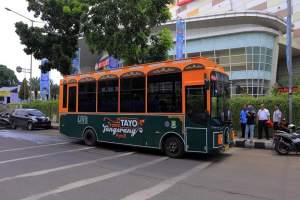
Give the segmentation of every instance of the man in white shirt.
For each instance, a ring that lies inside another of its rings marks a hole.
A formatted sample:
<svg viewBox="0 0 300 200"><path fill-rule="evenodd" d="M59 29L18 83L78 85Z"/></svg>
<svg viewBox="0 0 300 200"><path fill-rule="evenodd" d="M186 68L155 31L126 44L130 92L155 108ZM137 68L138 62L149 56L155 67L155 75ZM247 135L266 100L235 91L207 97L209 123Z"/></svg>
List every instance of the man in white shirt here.
<svg viewBox="0 0 300 200"><path fill-rule="evenodd" d="M269 110L265 108L264 104L261 104L261 108L259 109L257 114L258 122L258 139L262 139L262 132L264 128L266 139L269 140L269 135L268 128L266 124L266 123L270 118L270 114Z"/></svg>
<svg viewBox="0 0 300 200"><path fill-rule="evenodd" d="M276 105L275 108L273 115L273 120L274 130L278 130L279 129L279 125L282 119L282 112L280 110L278 105Z"/></svg>

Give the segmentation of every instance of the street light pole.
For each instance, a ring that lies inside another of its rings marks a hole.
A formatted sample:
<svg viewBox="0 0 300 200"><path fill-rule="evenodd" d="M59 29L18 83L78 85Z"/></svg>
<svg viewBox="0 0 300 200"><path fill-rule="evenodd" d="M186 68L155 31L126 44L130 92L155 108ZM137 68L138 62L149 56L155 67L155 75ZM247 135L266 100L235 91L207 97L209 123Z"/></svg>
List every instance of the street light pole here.
<svg viewBox="0 0 300 200"><path fill-rule="evenodd" d="M33 28L33 23L35 22L39 23L39 21L34 20L27 17L9 8L5 7L5 8L7 11L15 13L15 14L24 18L30 21L31 23L31 28ZM33 56L31 52L30 59L30 77L29 82L32 78L32 64ZM30 89L30 95L29 100L31 103L31 91ZM42 23L41 21L40 23Z"/></svg>
<svg viewBox="0 0 300 200"><path fill-rule="evenodd" d="M287 0L287 9L288 13L287 18L287 37L286 56L286 60L288 72L288 83L289 91L288 98L289 116L289 123L291 123L293 122L293 118L292 111L293 111L292 104L292 88L293 84L292 79L293 72L292 61L292 0Z"/></svg>

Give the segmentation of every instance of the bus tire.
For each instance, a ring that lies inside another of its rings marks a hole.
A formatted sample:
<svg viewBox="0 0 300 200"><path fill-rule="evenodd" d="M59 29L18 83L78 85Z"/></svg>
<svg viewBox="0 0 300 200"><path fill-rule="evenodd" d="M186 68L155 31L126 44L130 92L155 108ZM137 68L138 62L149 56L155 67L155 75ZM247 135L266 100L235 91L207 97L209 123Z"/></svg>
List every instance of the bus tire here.
<svg viewBox="0 0 300 200"><path fill-rule="evenodd" d="M163 150L165 154L169 157L174 158L181 158L184 153L184 146L181 140L176 136L169 136L165 141L163 145Z"/></svg>
<svg viewBox="0 0 300 200"><path fill-rule="evenodd" d="M97 138L95 132L91 129L87 129L86 131L85 129L83 140L84 138L84 143L88 146L95 146L97 143Z"/></svg>

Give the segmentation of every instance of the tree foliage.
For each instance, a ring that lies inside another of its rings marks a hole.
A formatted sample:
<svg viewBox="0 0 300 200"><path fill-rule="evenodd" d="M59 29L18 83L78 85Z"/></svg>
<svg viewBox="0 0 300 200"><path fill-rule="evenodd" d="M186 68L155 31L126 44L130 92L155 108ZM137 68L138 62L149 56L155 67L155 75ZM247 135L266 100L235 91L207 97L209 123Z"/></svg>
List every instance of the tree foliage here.
<svg viewBox="0 0 300 200"><path fill-rule="evenodd" d="M27 80L24 78L21 85L18 95L20 99L25 100L27 100L28 99L30 95L30 91L29 89Z"/></svg>
<svg viewBox="0 0 300 200"><path fill-rule="evenodd" d="M78 39L80 31L80 20L82 13L87 10L86 4L82 3L82 0L28 0L28 11L33 11L35 17L39 18L45 23L43 27L30 27L22 22L18 22L15 24L16 28L16 32L19 36L22 44L23 44L27 47L23 50L28 54L33 54L35 58L40 60L44 58L47 58L49 62L41 66L42 71L46 72L56 68L62 75L70 74L71 68L71 61L78 47Z"/></svg>
<svg viewBox="0 0 300 200"><path fill-rule="evenodd" d="M7 68L7 66L3 65L0 64L0 87L4 87L17 86L18 84L18 80L13 70Z"/></svg>
<svg viewBox="0 0 300 200"><path fill-rule="evenodd" d="M172 0L104 0L100 1L94 0L87 0L89 7L89 11L83 16L83 31L88 44L93 52L107 51L109 55L113 56L116 58L122 58L126 64L135 64L165 59L167 55L167 50L172 47L172 36L169 31L165 30L155 35L150 36L154 28L170 19L170 15L168 5L174 1Z"/></svg>
<svg viewBox="0 0 300 200"><path fill-rule="evenodd" d="M37 99L38 93L40 89L40 78L36 77L29 79L29 82L30 90L34 92L34 98Z"/></svg>
<svg viewBox="0 0 300 200"><path fill-rule="evenodd" d="M53 80L50 80L50 91L51 99L56 100L58 95L59 95L59 85L54 83Z"/></svg>

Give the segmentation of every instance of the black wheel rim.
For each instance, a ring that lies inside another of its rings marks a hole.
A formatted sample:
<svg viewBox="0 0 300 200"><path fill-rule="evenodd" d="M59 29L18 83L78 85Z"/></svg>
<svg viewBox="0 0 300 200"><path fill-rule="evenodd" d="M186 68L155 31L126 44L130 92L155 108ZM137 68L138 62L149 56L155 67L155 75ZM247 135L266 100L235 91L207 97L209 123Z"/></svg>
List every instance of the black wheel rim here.
<svg viewBox="0 0 300 200"><path fill-rule="evenodd" d="M177 154L179 150L178 143L176 141L172 141L168 143L167 148L167 149L170 154Z"/></svg>
<svg viewBox="0 0 300 200"><path fill-rule="evenodd" d="M288 152L288 147L284 146L286 145L280 144L278 146L278 151L283 154L287 154Z"/></svg>
<svg viewBox="0 0 300 200"><path fill-rule="evenodd" d="M93 137L93 133L89 132L87 132L85 138L87 143L89 144L93 143L94 138Z"/></svg>

